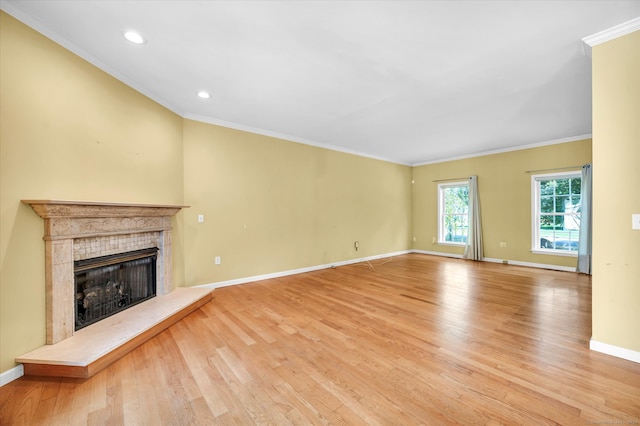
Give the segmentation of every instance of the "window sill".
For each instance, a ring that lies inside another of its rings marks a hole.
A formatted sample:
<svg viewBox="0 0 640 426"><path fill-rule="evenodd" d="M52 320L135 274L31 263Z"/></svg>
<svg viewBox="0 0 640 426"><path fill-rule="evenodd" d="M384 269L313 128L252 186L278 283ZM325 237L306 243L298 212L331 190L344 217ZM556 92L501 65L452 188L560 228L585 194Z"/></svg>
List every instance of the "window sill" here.
<svg viewBox="0 0 640 426"><path fill-rule="evenodd" d="M465 247L466 245L466 243L462 243L446 242L437 242L438 245L446 246L459 247Z"/></svg>
<svg viewBox="0 0 640 426"><path fill-rule="evenodd" d="M568 251L552 250L532 249L531 252L535 254L551 255L555 256L572 257L577 257L578 255L577 251Z"/></svg>

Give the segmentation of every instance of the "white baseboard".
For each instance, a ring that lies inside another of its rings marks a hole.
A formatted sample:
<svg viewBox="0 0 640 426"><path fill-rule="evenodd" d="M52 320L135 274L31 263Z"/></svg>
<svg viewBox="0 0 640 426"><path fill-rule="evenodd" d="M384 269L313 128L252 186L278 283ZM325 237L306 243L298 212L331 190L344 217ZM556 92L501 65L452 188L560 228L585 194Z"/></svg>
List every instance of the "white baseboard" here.
<svg viewBox="0 0 640 426"><path fill-rule="evenodd" d="M442 252L430 251L414 249L410 252L416 253L430 255L445 257L449 257L453 258L462 259L464 255Z"/></svg>
<svg viewBox="0 0 640 426"><path fill-rule="evenodd" d="M543 264L511 260L507 260L509 265L521 266L545 269L555 270L567 272L576 272L576 267L559 266L557 265ZM484 257L483 261L495 263L503 263L503 259L489 258Z"/></svg>
<svg viewBox="0 0 640 426"><path fill-rule="evenodd" d="M640 363L640 352L635 351L601 342L596 341L592 339L590 341L590 349L594 351L600 352L605 354L620 358L638 363Z"/></svg>
<svg viewBox="0 0 640 426"><path fill-rule="evenodd" d="M562 271L569 272L576 272L576 267L570 267L546 264L543 264L527 262L511 260L507 260L509 265L521 266ZM459 254L455 254L443 252L430 251L420 250L415 249L410 252L416 253L462 259L463 255ZM494 263L503 263L503 259L499 259L493 258L483 257L482 261Z"/></svg>
<svg viewBox="0 0 640 426"><path fill-rule="evenodd" d="M218 288L252 282L298 274L309 272L357 263L412 253L412 249L403 251L396 252L343 261L297 269L278 272L255 276L246 277L242 278L199 285L194 287L211 288Z"/></svg>
<svg viewBox="0 0 640 426"><path fill-rule="evenodd" d="M0 387L1 387L23 376L24 374L24 368L22 364L17 366L0 374Z"/></svg>
<svg viewBox="0 0 640 426"><path fill-rule="evenodd" d="M327 264L317 265L309 267L266 274L210 283L196 286L194 287L213 288L218 288L252 282L298 274L351 264L412 253L416 253L461 259L464 257L460 254L412 249L402 251L354 259ZM575 272L575 268L570 267L515 261L509 260L510 265L522 266L571 272ZM502 259L483 258L483 261L498 263L502 263Z"/></svg>

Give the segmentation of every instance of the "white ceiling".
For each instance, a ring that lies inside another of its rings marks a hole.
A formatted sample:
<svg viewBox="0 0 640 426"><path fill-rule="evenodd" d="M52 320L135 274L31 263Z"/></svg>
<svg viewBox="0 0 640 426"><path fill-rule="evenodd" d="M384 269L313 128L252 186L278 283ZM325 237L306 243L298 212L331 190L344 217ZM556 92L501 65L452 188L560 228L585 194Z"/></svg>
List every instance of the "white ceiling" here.
<svg viewBox="0 0 640 426"><path fill-rule="evenodd" d="M544 143L591 133L591 60L584 50L581 39L640 16L640 1L181 1L1 0L2 9L181 116L400 163L417 164ZM149 42L137 47L123 39L123 31L137 29ZM212 98L204 101L195 95L200 89L211 92Z"/></svg>

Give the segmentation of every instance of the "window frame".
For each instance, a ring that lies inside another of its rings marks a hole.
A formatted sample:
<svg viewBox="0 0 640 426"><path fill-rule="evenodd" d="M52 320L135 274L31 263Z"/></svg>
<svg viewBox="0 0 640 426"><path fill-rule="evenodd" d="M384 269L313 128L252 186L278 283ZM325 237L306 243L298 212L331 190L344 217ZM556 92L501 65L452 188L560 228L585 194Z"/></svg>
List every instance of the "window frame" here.
<svg viewBox="0 0 640 426"><path fill-rule="evenodd" d="M467 242L446 241L446 230L444 218L444 205L445 207L444 199L445 189L455 187L465 187L469 188L469 180L460 181L441 183L438 184L438 236L437 241L439 245L447 245L461 247L466 246ZM468 234L469 230L467 226L467 241L468 239ZM468 203L467 208L468 210Z"/></svg>
<svg viewBox="0 0 640 426"><path fill-rule="evenodd" d="M553 248L544 248L540 247L540 242L541 238L540 231L540 217L542 216L539 208L541 195L540 186L541 181L565 179L573 179L582 177L581 171L568 171L563 172L536 174L531 176L531 253L560 256L577 257L579 251L575 250L564 250ZM554 212L549 215L558 216L558 212ZM563 216L568 216L571 214L563 213ZM578 231L578 239L577 243L579 244L579 228ZM580 194L580 202L582 202L582 194Z"/></svg>

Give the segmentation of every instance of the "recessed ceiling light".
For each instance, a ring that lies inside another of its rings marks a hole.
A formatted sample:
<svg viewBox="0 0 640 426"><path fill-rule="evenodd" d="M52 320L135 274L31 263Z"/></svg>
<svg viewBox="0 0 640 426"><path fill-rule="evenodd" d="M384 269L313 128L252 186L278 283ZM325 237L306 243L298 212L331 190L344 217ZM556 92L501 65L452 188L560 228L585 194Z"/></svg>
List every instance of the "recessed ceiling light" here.
<svg viewBox="0 0 640 426"><path fill-rule="evenodd" d="M206 99L209 99L211 97L210 93L209 93L205 91L201 91L197 93L200 98Z"/></svg>
<svg viewBox="0 0 640 426"><path fill-rule="evenodd" d="M129 41L135 44L145 44L146 40L143 36L136 32L132 31L127 31L124 35L125 38Z"/></svg>

